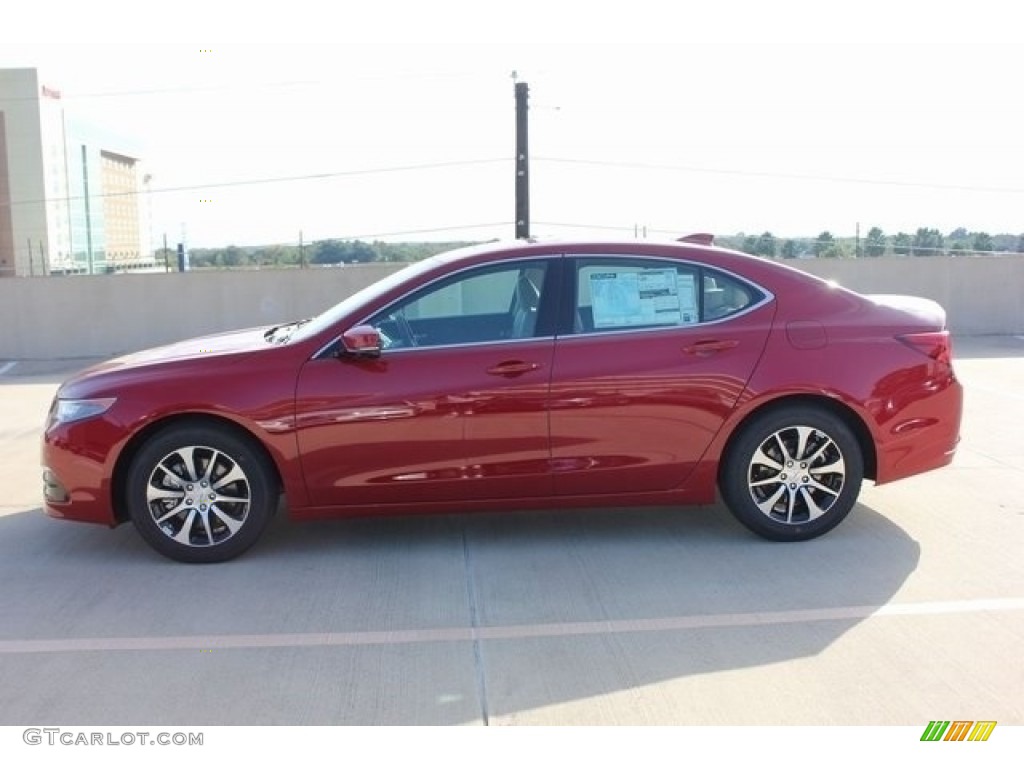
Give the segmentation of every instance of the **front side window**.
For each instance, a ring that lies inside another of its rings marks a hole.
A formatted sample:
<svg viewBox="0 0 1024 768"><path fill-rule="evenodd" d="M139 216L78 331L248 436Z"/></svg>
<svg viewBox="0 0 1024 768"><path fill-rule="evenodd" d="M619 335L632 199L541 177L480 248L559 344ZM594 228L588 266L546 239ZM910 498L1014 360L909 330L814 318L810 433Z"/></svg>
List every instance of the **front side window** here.
<svg viewBox="0 0 1024 768"><path fill-rule="evenodd" d="M547 266L546 261L522 261L504 265L493 265L469 270L441 281L418 291L383 310L367 322L381 331L385 348L390 349L479 343L532 338L535 333Z"/></svg>
<svg viewBox="0 0 1024 768"><path fill-rule="evenodd" d="M585 333L677 327L684 327L726 318L751 306L764 296L756 289L729 275L694 264L681 264L666 260L605 257L593 257L576 260L574 333Z"/></svg>

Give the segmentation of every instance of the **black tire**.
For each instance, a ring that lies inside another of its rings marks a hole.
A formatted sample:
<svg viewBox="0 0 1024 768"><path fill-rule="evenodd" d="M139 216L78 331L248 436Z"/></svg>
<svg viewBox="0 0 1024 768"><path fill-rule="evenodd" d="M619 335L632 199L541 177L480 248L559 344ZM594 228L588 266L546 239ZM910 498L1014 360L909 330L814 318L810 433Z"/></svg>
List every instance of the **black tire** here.
<svg viewBox="0 0 1024 768"><path fill-rule="evenodd" d="M131 519L142 538L160 554L180 562L195 563L221 562L234 558L252 546L264 531L276 508L279 496L273 470L265 456L247 439L227 429L192 424L170 427L158 433L145 443L134 458L127 479L126 497Z"/></svg>
<svg viewBox="0 0 1024 768"><path fill-rule="evenodd" d="M841 419L825 410L811 406L791 406L775 409L754 417L745 424L723 458L719 479L721 493L732 514L745 526L762 537L777 541L802 541L817 537L831 530L845 518L856 502L863 479L863 456L858 442L848 426Z"/></svg>

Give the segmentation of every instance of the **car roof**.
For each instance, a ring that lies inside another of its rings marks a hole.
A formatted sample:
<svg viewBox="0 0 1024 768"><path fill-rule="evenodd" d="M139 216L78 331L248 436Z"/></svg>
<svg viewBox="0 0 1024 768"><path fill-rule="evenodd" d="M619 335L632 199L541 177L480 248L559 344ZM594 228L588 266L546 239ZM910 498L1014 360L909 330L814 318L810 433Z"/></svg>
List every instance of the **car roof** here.
<svg viewBox="0 0 1024 768"><path fill-rule="evenodd" d="M690 261L733 273L775 294L785 290L842 292L855 296L859 295L825 279L798 269L784 262L704 243L712 237L703 232L675 240L645 239L540 239L495 241L446 251L430 258L426 271L442 270L460 262L466 266L508 259L556 255L607 255L646 256Z"/></svg>

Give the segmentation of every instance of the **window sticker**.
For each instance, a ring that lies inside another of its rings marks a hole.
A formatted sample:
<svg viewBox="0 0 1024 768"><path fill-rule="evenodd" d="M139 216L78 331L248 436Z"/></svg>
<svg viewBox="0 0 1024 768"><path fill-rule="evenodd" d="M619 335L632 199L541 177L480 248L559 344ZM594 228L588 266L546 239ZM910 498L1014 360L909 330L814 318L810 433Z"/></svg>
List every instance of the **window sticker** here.
<svg viewBox="0 0 1024 768"><path fill-rule="evenodd" d="M694 275L680 275L675 268L658 269L654 268L628 272L595 272L589 276L594 328L604 328L645 326L666 326L697 323L698 318Z"/></svg>
<svg viewBox="0 0 1024 768"><path fill-rule="evenodd" d="M680 313L680 324L685 325L696 324L699 320L699 310L697 301L696 280L695 275L691 273L676 273L676 279Z"/></svg>
<svg viewBox="0 0 1024 768"><path fill-rule="evenodd" d="M590 283L594 328L620 327L636 324L636 319L640 317L640 300L637 273L633 272L629 273L602 272L590 274Z"/></svg>

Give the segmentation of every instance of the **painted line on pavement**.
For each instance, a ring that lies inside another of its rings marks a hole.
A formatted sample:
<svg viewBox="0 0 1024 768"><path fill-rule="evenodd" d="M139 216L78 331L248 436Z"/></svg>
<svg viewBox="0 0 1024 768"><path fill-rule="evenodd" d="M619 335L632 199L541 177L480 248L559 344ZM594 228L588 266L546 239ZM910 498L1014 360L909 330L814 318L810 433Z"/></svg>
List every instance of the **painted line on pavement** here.
<svg viewBox="0 0 1024 768"><path fill-rule="evenodd" d="M1005 598L829 608L771 612L700 615L642 619L477 627L430 628L386 631L322 632L269 634L201 635L157 637L109 637L0 640L0 654L56 653L102 651L219 650L250 648L341 647L491 640L536 639L633 633L766 626L825 621L844 621L893 616L987 613L1024 610L1024 598Z"/></svg>
<svg viewBox="0 0 1024 768"><path fill-rule="evenodd" d="M0 376L5 374L16 366L16 361L12 361L2 365L0 365Z"/></svg>

